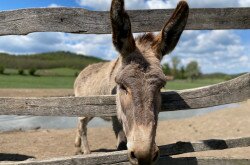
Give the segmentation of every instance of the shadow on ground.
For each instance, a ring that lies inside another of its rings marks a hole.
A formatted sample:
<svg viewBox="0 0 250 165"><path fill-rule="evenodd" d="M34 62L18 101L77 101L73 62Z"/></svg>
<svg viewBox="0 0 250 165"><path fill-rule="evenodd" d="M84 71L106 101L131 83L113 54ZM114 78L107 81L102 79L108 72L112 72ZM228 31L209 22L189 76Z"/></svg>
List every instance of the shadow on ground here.
<svg viewBox="0 0 250 165"><path fill-rule="evenodd" d="M114 149L107 149L101 148L103 149L93 150L91 151L93 152L114 152L118 150Z"/></svg>
<svg viewBox="0 0 250 165"><path fill-rule="evenodd" d="M16 154L2 153L0 153L0 161L24 161L31 158L35 158L36 157L26 155Z"/></svg>

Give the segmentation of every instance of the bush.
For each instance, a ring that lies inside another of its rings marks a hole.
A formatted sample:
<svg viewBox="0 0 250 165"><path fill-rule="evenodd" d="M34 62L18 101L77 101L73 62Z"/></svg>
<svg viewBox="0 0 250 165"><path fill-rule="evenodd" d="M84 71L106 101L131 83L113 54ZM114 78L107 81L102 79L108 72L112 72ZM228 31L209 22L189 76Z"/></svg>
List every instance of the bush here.
<svg viewBox="0 0 250 165"><path fill-rule="evenodd" d="M75 72L74 76L76 77L80 74L78 72Z"/></svg>
<svg viewBox="0 0 250 165"><path fill-rule="evenodd" d="M162 69L165 75L171 75L171 69L169 65L169 64L166 63L162 65Z"/></svg>
<svg viewBox="0 0 250 165"><path fill-rule="evenodd" d="M36 69L33 68L29 70L29 74L33 76L35 75Z"/></svg>
<svg viewBox="0 0 250 165"><path fill-rule="evenodd" d="M0 66L0 74L4 74L4 72L5 68L2 66Z"/></svg>
<svg viewBox="0 0 250 165"><path fill-rule="evenodd" d="M224 79L227 81L233 79L233 77L229 75L225 75L227 76L224 76Z"/></svg>
<svg viewBox="0 0 250 165"><path fill-rule="evenodd" d="M18 72L19 75L24 75L24 70L23 69L19 69Z"/></svg>
<svg viewBox="0 0 250 165"><path fill-rule="evenodd" d="M193 81L194 80L198 78L198 76L199 78L201 74L200 69L198 64L199 63L195 61L191 61L190 64L189 62L186 68L186 75L189 79Z"/></svg>

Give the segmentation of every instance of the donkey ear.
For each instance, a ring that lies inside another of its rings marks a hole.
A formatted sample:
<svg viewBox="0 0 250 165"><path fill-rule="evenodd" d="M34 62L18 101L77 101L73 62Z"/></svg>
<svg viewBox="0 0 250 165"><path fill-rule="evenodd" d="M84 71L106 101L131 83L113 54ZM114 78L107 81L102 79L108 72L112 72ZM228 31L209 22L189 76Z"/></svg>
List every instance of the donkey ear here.
<svg viewBox="0 0 250 165"><path fill-rule="evenodd" d="M110 14L112 29L112 35L113 43L116 49L120 52L122 56L125 56L130 53L134 51L136 46L135 45L135 41L132 34L131 29L131 23L129 17L124 8L124 0L112 0L111 8L110 10Z"/></svg>
<svg viewBox="0 0 250 165"><path fill-rule="evenodd" d="M186 1L180 1L171 17L164 27L160 33L157 37L155 45L158 53L159 53L163 56L166 54L170 53L176 46L179 40L182 33L185 28L187 22L189 11L189 7Z"/></svg>

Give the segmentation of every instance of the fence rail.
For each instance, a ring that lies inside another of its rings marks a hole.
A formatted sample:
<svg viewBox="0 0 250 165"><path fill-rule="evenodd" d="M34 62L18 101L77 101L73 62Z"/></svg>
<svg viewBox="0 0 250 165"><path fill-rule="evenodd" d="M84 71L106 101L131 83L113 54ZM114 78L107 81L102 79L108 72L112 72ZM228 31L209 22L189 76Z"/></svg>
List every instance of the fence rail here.
<svg viewBox="0 0 250 165"><path fill-rule="evenodd" d="M94 117L109 116L115 116L116 114L115 96L93 96L91 97L67 97L35 98L0 98L0 115L21 115L44 116L90 116ZM232 80L222 83L205 87L188 90L162 92L162 111L167 111L184 110L202 108L239 102L244 101L250 98L250 73L248 73Z"/></svg>
<svg viewBox="0 0 250 165"><path fill-rule="evenodd" d="M111 30L109 16L109 12L105 11L90 11L78 8L39 8L35 9L25 9L10 11L4 11L0 12L0 35L23 35L34 32L66 32L71 33L94 34L110 34ZM186 29L189 30L203 30L226 29L250 29L250 8L204 8L200 9L191 9L190 12L188 22ZM140 10L128 11L131 19L132 27L132 32L147 32L160 31L163 26L173 12L172 8L167 10Z"/></svg>
<svg viewBox="0 0 250 165"><path fill-rule="evenodd" d="M191 157L177 158L165 157L161 157L158 162L157 165L249 165L250 163L250 159L238 159L228 158L230 159L224 158L201 158ZM56 159L44 161L31 161L15 163L0 163L0 165L72 165L70 164L77 165L82 165L86 163L86 165L100 165L97 163L94 162L96 161L88 162L84 161L81 157L75 157L73 158L66 158ZM102 159L101 164L106 165L130 165L132 164L127 161L122 161L118 162L114 161L113 163L104 159L109 159L108 155L106 157ZM95 155L93 156L97 156L99 155ZM94 159L96 158L91 158Z"/></svg>
<svg viewBox="0 0 250 165"><path fill-rule="evenodd" d="M224 139L208 140L197 142L178 142L174 144L171 144L160 147L161 156L157 164L158 165L166 165L164 164L173 165L179 164L198 165L198 164L205 165L211 164L212 165L225 165L223 164L232 165L236 165L240 163L240 165L249 165L250 159L228 159L208 158L210 159L204 158L196 158L192 157L186 158L172 158L167 155L172 155L190 152L204 151L211 150L221 150L230 148L245 147L250 146L250 138L239 138L237 139ZM118 152L105 153L101 153L88 155L78 156L59 158L49 160L35 161L28 161L16 163L0 163L0 165L18 164L23 165L65 165L72 164L77 165L84 164L88 165L105 164L126 165L130 165L128 161L127 151L116 151Z"/></svg>

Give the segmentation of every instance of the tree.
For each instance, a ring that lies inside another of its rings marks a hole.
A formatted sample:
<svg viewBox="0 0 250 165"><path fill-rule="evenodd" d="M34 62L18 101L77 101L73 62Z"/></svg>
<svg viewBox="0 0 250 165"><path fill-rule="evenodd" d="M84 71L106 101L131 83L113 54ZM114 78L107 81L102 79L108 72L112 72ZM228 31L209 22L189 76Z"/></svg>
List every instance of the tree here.
<svg viewBox="0 0 250 165"><path fill-rule="evenodd" d="M186 76L193 81L194 79L198 78L200 74L200 70L198 64L198 62L194 61L192 61L187 65L186 70Z"/></svg>
<svg viewBox="0 0 250 165"><path fill-rule="evenodd" d="M162 69L165 75L171 75L171 69L169 65L170 64L165 63L162 65Z"/></svg>
<svg viewBox="0 0 250 165"><path fill-rule="evenodd" d="M2 66L0 66L0 74L4 74L4 72L5 68Z"/></svg>
<svg viewBox="0 0 250 165"><path fill-rule="evenodd" d="M172 57L171 62L172 60L172 67L173 65L172 73L174 77L178 77L178 67L180 63L180 60L178 56L174 56L176 57Z"/></svg>
<svg viewBox="0 0 250 165"><path fill-rule="evenodd" d="M29 73L32 77L33 75L34 77L36 70L35 68L31 68L29 71Z"/></svg>
<svg viewBox="0 0 250 165"><path fill-rule="evenodd" d="M24 70L22 69L18 69L18 73L19 75L23 75L24 74Z"/></svg>
<svg viewBox="0 0 250 165"><path fill-rule="evenodd" d="M186 71L183 65L180 70L180 77L181 79L185 79L185 73Z"/></svg>

